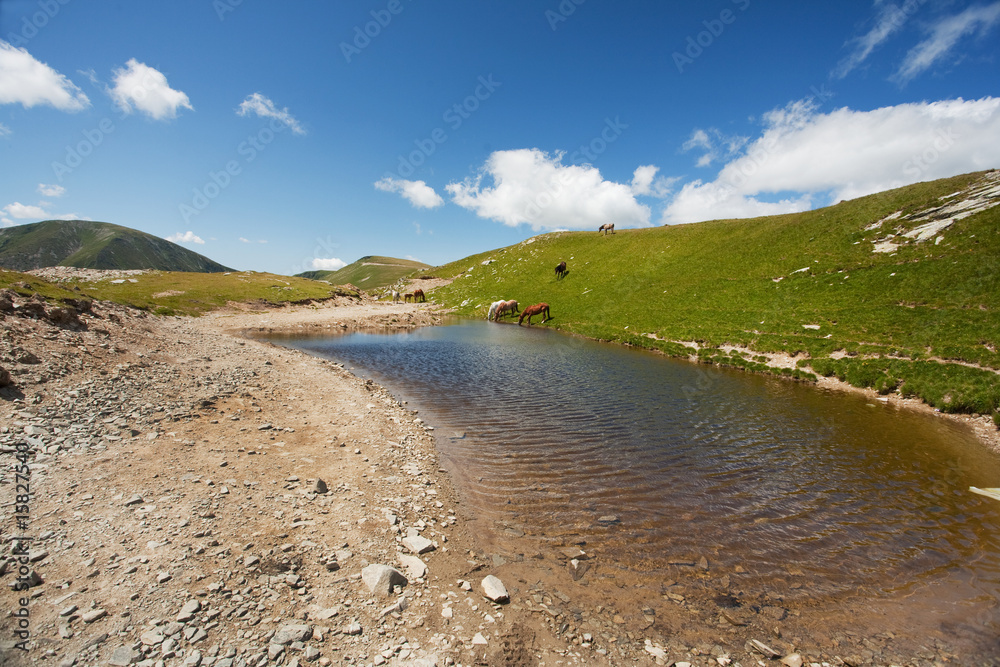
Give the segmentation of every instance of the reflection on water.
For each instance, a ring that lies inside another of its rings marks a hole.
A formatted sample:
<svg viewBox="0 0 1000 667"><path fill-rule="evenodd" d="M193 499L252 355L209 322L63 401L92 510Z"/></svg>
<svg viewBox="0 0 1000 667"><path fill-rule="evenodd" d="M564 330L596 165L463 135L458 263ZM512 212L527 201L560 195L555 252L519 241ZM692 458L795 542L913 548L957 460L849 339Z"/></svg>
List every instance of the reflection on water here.
<svg viewBox="0 0 1000 667"><path fill-rule="evenodd" d="M1000 464L964 431L944 420L781 380L669 360L657 355L560 335L549 331L471 322L398 334L352 334L336 338L292 340L285 343L340 360L361 375L374 378L421 410L443 435L464 431L464 438L439 437L439 447L459 473L459 489L478 514L513 525L539 541L579 537L607 562L629 571L656 573L672 562L706 555L717 568L753 574L762 588L791 573L807 576L810 583L799 594L814 597L866 590L872 595L905 594L933 583L938 596L957 604L978 599L978 620L995 625L1000 594L1000 504L967 492L969 486L1000 486Z"/></svg>

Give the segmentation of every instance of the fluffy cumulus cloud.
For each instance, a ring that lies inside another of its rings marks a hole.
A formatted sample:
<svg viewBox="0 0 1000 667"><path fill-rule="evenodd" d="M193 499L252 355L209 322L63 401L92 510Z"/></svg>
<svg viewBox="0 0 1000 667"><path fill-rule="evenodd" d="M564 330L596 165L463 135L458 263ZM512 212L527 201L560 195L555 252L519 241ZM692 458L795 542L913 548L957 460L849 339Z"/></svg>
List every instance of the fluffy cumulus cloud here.
<svg viewBox="0 0 1000 667"><path fill-rule="evenodd" d="M126 114L138 110L156 120L162 120L176 118L179 109L184 108L194 110L186 93L170 88L165 74L134 59L129 60L123 68L115 69L113 73L114 84L109 91L112 98Z"/></svg>
<svg viewBox="0 0 1000 667"><path fill-rule="evenodd" d="M0 104L11 104L18 103L27 108L39 105L48 105L63 111L72 112L79 111L91 105L86 95L66 77L33 57L23 48L18 48L0 39Z"/></svg>
<svg viewBox="0 0 1000 667"><path fill-rule="evenodd" d="M909 51L894 78L901 83L906 83L941 60L946 59L960 41L970 36L982 39L1000 23L1000 2L995 2L987 6L977 5L968 8L960 13L937 22L930 28L928 37L922 41Z"/></svg>
<svg viewBox="0 0 1000 667"><path fill-rule="evenodd" d="M320 270L335 271L345 267L347 264L343 260L333 257L331 258L313 258L311 265L313 270Z"/></svg>
<svg viewBox="0 0 1000 667"><path fill-rule="evenodd" d="M843 107L826 114L817 113L814 103L799 101L765 115L763 133L738 156L726 164L713 182L694 181L683 186L665 210L661 221L672 223L795 212L905 185L1000 166L1000 97L975 100L960 99L906 104L860 112Z"/></svg>
<svg viewBox="0 0 1000 667"><path fill-rule="evenodd" d="M24 220L29 219L42 219L49 218L50 214L41 206L35 205L28 205L18 202L14 202L0 209L0 213L11 218Z"/></svg>
<svg viewBox="0 0 1000 667"><path fill-rule="evenodd" d="M748 138L736 135L726 135L713 127L707 130L701 129L694 130L692 135L682 146L682 151L686 152L699 149L702 153L697 162L697 166L706 167L717 161L728 158L739 152L748 143Z"/></svg>
<svg viewBox="0 0 1000 667"><path fill-rule="evenodd" d="M535 148L493 152L475 178L449 183L446 187L454 202L484 218L495 220L509 226L527 224L536 230L577 229L596 228L602 224L612 222L620 226L649 226L651 209L637 201L631 185L604 180L598 169L590 165L564 165L562 151L552 155Z"/></svg>
<svg viewBox="0 0 1000 667"><path fill-rule="evenodd" d="M194 232L189 230L183 233L179 232L167 237L166 240L176 243L186 243L205 244L204 240L197 236Z"/></svg>
<svg viewBox="0 0 1000 667"><path fill-rule="evenodd" d="M670 178L656 175L660 168L653 165L644 165L637 168L634 172L631 184L631 189L633 194L639 196L651 196L659 198L663 198L669 195L674 185L679 179L678 177Z"/></svg>
<svg viewBox="0 0 1000 667"><path fill-rule="evenodd" d="M287 108L278 109L272 100L258 92L247 97L237 109L237 114L241 116L253 115L264 118L276 120L291 129L294 134L305 135L306 131L301 125L289 112Z"/></svg>
<svg viewBox="0 0 1000 667"><path fill-rule="evenodd" d="M423 181L413 181L386 176L374 184L376 189L388 192L398 193L406 199L415 207L432 209L442 205L445 200L432 188Z"/></svg>

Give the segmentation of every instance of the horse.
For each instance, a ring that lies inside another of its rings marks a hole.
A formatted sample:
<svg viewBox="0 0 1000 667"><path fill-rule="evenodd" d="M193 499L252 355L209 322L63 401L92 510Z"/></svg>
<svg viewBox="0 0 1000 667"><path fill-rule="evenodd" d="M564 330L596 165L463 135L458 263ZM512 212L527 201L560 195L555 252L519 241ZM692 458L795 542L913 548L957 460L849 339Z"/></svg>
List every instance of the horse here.
<svg viewBox="0 0 1000 667"><path fill-rule="evenodd" d="M603 231L606 236L609 230L613 235L615 232L615 227L614 223L604 223L598 230L599 233Z"/></svg>
<svg viewBox="0 0 1000 667"><path fill-rule="evenodd" d="M416 289L413 293L414 304L415 303L419 297L420 302L426 302L425 294L422 289Z"/></svg>
<svg viewBox="0 0 1000 667"><path fill-rule="evenodd" d="M501 317L507 314L517 314L520 312L518 308L518 303L515 299L501 302L496 311L495 318L497 321Z"/></svg>
<svg viewBox="0 0 1000 667"><path fill-rule="evenodd" d="M413 292L408 292L403 294L403 298L404 302L408 302L412 299L413 299L415 303L415 293Z"/></svg>
<svg viewBox="0 0 1000 667"><path fill-rule="evenodd" d="M568 272L566 262L562 261L560 264L555 267L555 275L557 279L565 276Z"/></svg>
<svg viewBox="0 0 1000 667"><path fill-rule="evenodd" d="M392 290L391 293L392 302L397 304L400 300L401 296L400 292L396 291L397 290Z"/></svg>
<svg viewBox="0 0 1000 667"><path fill-rule="evenodd" d="M525 308L521 313L518 323L519 327L527 316L528 322L528 326L531 326L531 317L539 314L543 315L542 324L552 318L549 311L549 305L546 303L539 303Z"/></svg>
<svg viewBox="0 0 1000 667"><path fill-rule="evenodd" d="M487 317L488 321L492 321L496 319L499 307L507 302L500 300L492 303L489 308Z"/></svg>

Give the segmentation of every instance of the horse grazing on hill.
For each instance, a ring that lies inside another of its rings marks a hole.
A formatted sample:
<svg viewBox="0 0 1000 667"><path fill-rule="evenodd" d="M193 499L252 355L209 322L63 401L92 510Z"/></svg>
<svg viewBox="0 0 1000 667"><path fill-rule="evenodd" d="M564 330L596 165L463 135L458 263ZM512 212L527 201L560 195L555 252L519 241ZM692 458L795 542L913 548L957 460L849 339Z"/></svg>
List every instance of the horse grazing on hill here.
<svg viewBox="0 0 1000 667"><path fill-rule="evenodd" d="M528 326L531 326L531 317L537 315L542 315L543 317L542 324L552 318L549 311L549 305L546 303L539 303L525 308L521 313L518 323L519 327L527 316Z"/></svg>
<svg viewBox="0 0 1000 667"><path fill-rule="evenodd" d="M415 303L419 299L420 302L426 302L425 294L422 289L416 289L413 293L413 298Z"/></svg>
<svg viewBox="0 0 1000 667"><path fill-rule="evenodd" d="M502 301L496 310L495 318L497 321L501 317L507 314L519 314L518 302L515 300Z"/></svg>
<svg viewBox="0 0 1000 667"><path fill-rule="evenodd" d="M563 261L555 267L555 275L557 279L565 276L568 272L567 266L565 261Z"/></svg>
<svg viewBox="0 0 1000 667"><path fill-rule="evenodd" d="M606 236L609 231L613 234L615 233L615 227L614 223L604 223L598 230L599 233L603 231Z"/></svg>
<svg viewBox="0 0 1000 667"><path fill-rule="evenodd" d="M499 300L492 303L489 308L487 317L488 321L494 321L497 317L498 310L502 305L506 303L504 300Z"/></svg>

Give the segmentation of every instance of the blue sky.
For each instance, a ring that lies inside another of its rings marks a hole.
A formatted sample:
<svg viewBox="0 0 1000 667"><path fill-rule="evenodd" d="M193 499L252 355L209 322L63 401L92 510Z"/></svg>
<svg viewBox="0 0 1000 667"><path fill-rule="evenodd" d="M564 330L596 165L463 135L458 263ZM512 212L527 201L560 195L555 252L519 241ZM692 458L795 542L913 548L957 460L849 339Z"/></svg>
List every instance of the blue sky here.
<svg viewBox="0 0 1000 667"><path fill-rule="evenodd" d="M166 3L83 0L0 0L0 226L57 218L100 219L172 239L231 267L289 274L316 268L334 268L369 254L411 258L437 265L556 229L594 229L606 222L629 228L810 209L913 182L1000 166L1000 1L902 0L807 2L748 0L673 2L389 0L291 3L272 0L176 0Z"/></svg>

